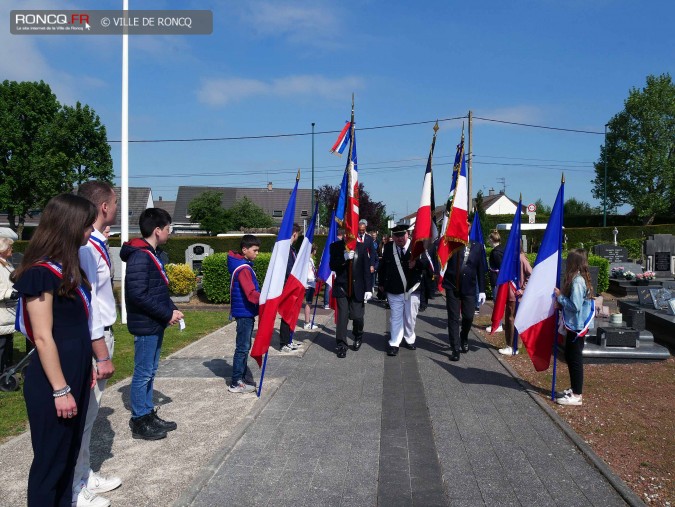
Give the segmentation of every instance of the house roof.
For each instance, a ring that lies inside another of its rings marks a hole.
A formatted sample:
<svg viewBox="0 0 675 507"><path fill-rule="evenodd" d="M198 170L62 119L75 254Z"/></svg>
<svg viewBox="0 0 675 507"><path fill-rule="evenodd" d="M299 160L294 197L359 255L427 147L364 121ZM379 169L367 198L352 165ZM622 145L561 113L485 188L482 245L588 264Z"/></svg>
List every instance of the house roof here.
<svg viewBox="0 0 675 507"><path fill-rule="evenodd" d="M176 201L170 201L164 200L160 197L158 200L154 201L154 206L163 209L168 212L171 216L173 222L174 218Z"/></svg>
<svg viewBox="0 0 675 507"><path fill-rule="evenodd" d="M140 215L143 211L149 207L153 207L154 204L150 187L129 187L128 191L129 201L129 225L130 229L137 229ZM118 200L118 205L115 220L112 228L121 227L121 187L114 187Z"/></svg>
<svg viewBox="0 0 675 507"><path fill-rule="evenodd" d="M500 192L495 194L483 196L483 205L485 212L500 199L504 197L510 201L514 206L518 207L518 202L510 198L500 191ZM522 213L526 213L527 209L526 205L522 205ZM474 197L473 203L474 209L476 204L476 200Z"/></svg>
<svg viewBox="0 0 675 507"><path fill-rule="evenodd" d="M231 208L235 202L246 197L280 223L282 217L274 217L274 211L280 211L283 215L292 189L284 188L248 188L226 187L186 186L180 186L177 195L173 219L174 223L190 224L190 220L186 217L189 204L197 197L206 191L213 191L221 193L221 205L226 209ZM303 219L309 220L311 216L311 189L298 189L294 222L301 223Z"/></svg>

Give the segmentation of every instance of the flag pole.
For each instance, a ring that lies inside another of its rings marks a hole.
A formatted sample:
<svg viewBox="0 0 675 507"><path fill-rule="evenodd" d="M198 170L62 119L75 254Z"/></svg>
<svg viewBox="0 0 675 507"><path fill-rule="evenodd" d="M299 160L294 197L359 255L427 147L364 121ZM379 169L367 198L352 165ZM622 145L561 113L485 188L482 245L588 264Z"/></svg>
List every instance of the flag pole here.
<svg viewBox="0 0 675 507"><path fill-rule="evenodd" d="M319 292L317 292L315 300L313 312L311 322L311 326L309 327L313 327L315 318L316 311L318 304Z"/></svg>
<svg viewBox="0 0 675 507"><path fill-rule="evenodd" d="M352 184L351 175L351 170L349 169L350 163L353 163L353 149L355 129L354 122L354 93L352 93L351 124L350 128L351 132L348 158L347 165L347 169L349 172L347 179L348 186L347 187L347 197L345 200L345 208L344 222L346 222L348 212L351 213L349 198L349 190ZM348 290L347 292L348 296L352 296L352 267L353 263L350 259L348 262ZM345 226L344 230L345 248L349 252L347 233L347 230Z"/></svg>
<svg viewBox="0 0 675 507"><path fill-rule="evenodd" d="M553 373L552 377L551 400L555 402L555 391L557 367L558 331L560 312L556 310L556 316L555 333L553 345ZM560 213L562 214L561 224L559 233L558 246L557 275L556 282L556 286L559 284L561 272L562 252L562 230L564 222L564 213ZM561 202L564 203L564 186L565 180L563 172L561 179Z"/></svg>
<svg viewBox="0 0 675 507"><path fill-rule="evenodd" d="M268 352L266 352L264 357L259 384L257 392L257 397L260 399L263 382L266 366L268 356Z"/></svg>
<svg viewBox="0 0 675 507"><path fill-rule="evenodd" d="M521 234L521 238L519 238L519 246L520 246L518 258L518 286L516 292L519 290L522 285L522 281L521 277L522 271L520 264L520 253L522 249L522 232ZM518 331L514 326L512 350L512 355L516 355L518 352ZM516 293L514 313L514 318L518 311L519 305L519 298ZM520 195L517 212L522 214L522 192Z"/></svg>

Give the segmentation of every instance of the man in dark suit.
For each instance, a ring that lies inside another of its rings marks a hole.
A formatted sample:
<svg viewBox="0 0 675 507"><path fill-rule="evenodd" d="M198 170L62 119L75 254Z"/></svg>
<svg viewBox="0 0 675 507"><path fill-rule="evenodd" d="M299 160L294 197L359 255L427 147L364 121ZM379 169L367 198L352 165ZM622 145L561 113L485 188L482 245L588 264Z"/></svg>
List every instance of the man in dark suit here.
<svg viewBox="0 0 675 507"><path fill-rule="evenodd" d="M416 350L416 344L415 324L420 302L420 284L424 266L420 261L411 258L411 243L408 237L407 225L398 225L391 230L394 240L385 245L378 272L378 290L386 292L387 300L391 310L390 319L390 333L389 348L387 352L388 356L396 356L402 340L407 349Z"/></svg>
<svg viewBox="0 0 675 507"><path fill-rule="evenodd" d="M372 297L370 282L370 260L365 242L357 242L354 250L347 250L344 239L340 239L330 245L330 269L335 272L335 278L333 286L333 295L336 299L337 305L337 323L336 328L337 354L340 359L346 357L348 346L346 337L348 321L352 319L352 331L354 339L353 350L358 351L362 343L365 307L364 303Z"/></svg>
<svg viewBox="0 0 675 507"><path fill-rule="evenodd" d="M378 266L379 259L377 253L375 243L371 235L367 231L367 220L361 218L358 225L357 242L365 245L369 261L369 273L374 274Z"/></svg>
<svg viewBox="0 0 675 507"><path fill-rule="evenodd" d="M448 261L442 285L446 292L446 306L448 318L448 330L449 340L452 351L450 360L457 362L460 358L460 350L465 353L469 351L468 336L474 316L474 311L476 304L476 286L479 292L478 301L481 306L485 301L485 267L482 256L483 252L482 246L474 241L468 246L456 251ZM461 331L460 328L460 311L461 313Z"/></svg>

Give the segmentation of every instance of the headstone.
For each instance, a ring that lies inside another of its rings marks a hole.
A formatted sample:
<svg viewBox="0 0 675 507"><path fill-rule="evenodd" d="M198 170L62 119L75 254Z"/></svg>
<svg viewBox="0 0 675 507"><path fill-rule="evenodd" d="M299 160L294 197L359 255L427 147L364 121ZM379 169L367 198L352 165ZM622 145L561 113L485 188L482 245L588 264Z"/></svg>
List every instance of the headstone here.
<svg viewBox="0 0 675 507"><path fill-rule="evenodd" d="M600 244L593 247L594 254L602 257L606 259L611 263L619 263L626 262L628 257L628 252L626 248L618 245L606 244Z"/></svg>
<svg viewBox="0 0 675 507"><path fill-rule="evenodd" d="M670 278L675 271L675 237L671 234L655 234L645 241L645 253L647 261L647 269L655 272L656 276Z"/></svg>
<svg viewBox="0 0 675 507"><path fill-rule="evenodd" d="M662 288L650 288L651 298L654 304L654 308L658 310L669 310L669 302L672 297L672 293L668 289Z"/></svg>
<svg viewBox="0 0 675 507"><path fill-rule="evenodd" d="M121 247L109 247L110 255L112 259L113 263L113 281L121 281L122 266L122 262L120 256Z"/></svg>
<svg viewBox="0 0 675 507"><path fill-rule="evenodd" d="M197 243L189 246L185 251L185 263L189 265L193 271L200 275L201 275L201 268L203 260L214 253L213 249L210 245Z"/></svg>
<svg viewBox="0 0 675 507"><path fill-rule="evenodd" d="M616 263L610 263L610 277L613 268L622 267L624 273L629 271L636 275L643 272L643 267L639 264L628 262L620 262Z"/></svg>
<svg viewBox="0 0 675 507"><path fill-rule="evenodd" d="M641 307L654 308L654 305L649 287L646 286L642 287L637 287L638 297L639 303Z"/></svg>

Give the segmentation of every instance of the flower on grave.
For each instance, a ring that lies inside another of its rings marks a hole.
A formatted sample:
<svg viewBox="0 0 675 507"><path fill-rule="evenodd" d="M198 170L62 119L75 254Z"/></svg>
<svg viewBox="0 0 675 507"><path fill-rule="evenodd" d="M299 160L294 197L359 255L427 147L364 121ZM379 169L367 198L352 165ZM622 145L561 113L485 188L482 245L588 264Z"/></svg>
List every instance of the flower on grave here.
<svg viewBox="0 0 675 507"><path fill-rule="evenodd" d="M611 270L611 276L617 278L623 278L624 276L624 269L623 265L618 267L613 267Z"/></svg>
<svg viewBox="0 0 675 507"><path fill-rule="evenodd" d="M638 274L636 276L636 280L643 280L647 281L655 279L655 273L652 271L645 271L644 273Z"/></svg>
<svg viewBox="0 0 675 507"><path fill-rule="evenodd" d="M624 274L624 278L628 280L632 280L635 276L635 275L633 272L629 271L625 271Z"/></svg>

